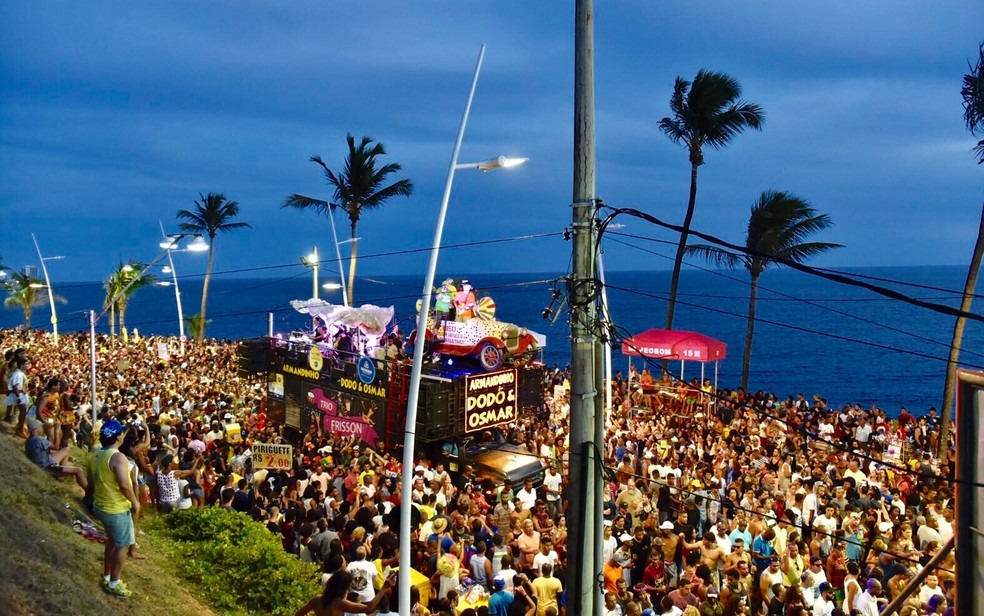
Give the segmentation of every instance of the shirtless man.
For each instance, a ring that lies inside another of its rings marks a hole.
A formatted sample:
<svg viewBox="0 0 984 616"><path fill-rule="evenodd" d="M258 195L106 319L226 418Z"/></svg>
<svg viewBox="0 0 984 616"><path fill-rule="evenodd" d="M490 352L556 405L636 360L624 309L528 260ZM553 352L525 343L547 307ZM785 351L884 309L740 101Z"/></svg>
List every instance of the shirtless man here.
<svg viewBox="0 0 984 616"><path fill-rule="evenodd" d="M663 554L663 558L669 587L675 587L677 582L680 571L678 566L677 557L678 546L684 540L683 535L674 533L674 527L673 523L669 521L665 521L659 527L660 532L663 542L662 548Z"/></svg>
<svg viewBox="0 0 984 616"><path fill-rule="evenodd" d="M723 548L717 545L713 533L708 532L703 535L702 541L693 543L683 543L687 550L693 550L699 549L701 553L701 563L705 564L709 569L711 573L712 582L716 587L720 585L720 577L718 571L720 565L724 562L725 556Z"/></svg>
<svg viewBox="0 0 984 616"><path fill-rule="evenodd" d="M734 541L731 554L727 558L725 564L725 570L729 569L736 568L740 562L745 562L750 568L751 564L751 555L745 548L744 539L738 538Z"/></svg>

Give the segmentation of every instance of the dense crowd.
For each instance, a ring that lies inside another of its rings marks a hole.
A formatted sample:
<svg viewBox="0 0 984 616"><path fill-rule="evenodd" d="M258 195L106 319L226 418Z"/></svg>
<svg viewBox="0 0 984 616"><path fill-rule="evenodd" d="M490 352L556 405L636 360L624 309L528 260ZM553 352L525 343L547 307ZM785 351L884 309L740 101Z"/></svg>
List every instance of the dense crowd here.
<svg viewBox="0 0 984 616"><path fill-rule="evenodd" d="M952 486L942 477L952 472L952 461L933 458L939 422L934 408L918 418L903 408L895 421L881 409L847 405L831 409L821 396L783 398L761 392L714 390L709 383L680 383L633 370L613 378L613 408L607 421L603 588L605 615L785 615L877 614L953 536ZM324 591L298 613L394 613L397 604L390 569L398 564L401 466L396 456L317 429L302 434L267 421L264 386L237 376L236 344L213 341L190 343L182 356L175 338L98 339L99 407L90 424L88 338L63 335L56 349L47 335L4 332L6 411L32 460L56 476L73 476L100 509L100 489L116 459L135 489L112 504L132 512L133 538L113 528L127 554L138 558L139 508L152 504L158 512L213 505L248 515L279 536L285 550L322 568ZM566 614L569 393L567 369L547 370L544 405L504 428L505 437L548 465L542 482L483 490L469 466L453 473L444 459L418 459L414 467L413 504L420 517L412 536L414 569L421 574L412 591L413 614ZM952 602L955 561L952 551L907 601L901 614L942 614ZM254 442L293 444L295 456L290 470L253 469L249 447ZM86 445L100 442L109 454L72 467L66 446L71 439ZM121 597L119 571L112 561L103 588Z"/></svg>

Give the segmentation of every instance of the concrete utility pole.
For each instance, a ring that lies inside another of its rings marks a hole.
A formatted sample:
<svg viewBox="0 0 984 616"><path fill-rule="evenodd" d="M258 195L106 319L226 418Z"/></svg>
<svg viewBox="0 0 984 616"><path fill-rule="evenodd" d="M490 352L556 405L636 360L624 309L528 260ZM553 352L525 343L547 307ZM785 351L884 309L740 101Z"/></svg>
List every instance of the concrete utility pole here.
<svg viewBox="0 0 984 616"><path fill-rule="evenodd" d="M575 76L573 211L573 270L569 288L572 352L569 465L571 500L568 512L570 525L568 548L569 563L567 585L568 614L602 613L594 601L599 596L597 575L604 563L596 563L595 540L595 508L602 495L596 493L600 460L595 459L595 413L600 401L596 381L595 288L595 167L593 69L593 0L576 0L575 23Z"/></svg>

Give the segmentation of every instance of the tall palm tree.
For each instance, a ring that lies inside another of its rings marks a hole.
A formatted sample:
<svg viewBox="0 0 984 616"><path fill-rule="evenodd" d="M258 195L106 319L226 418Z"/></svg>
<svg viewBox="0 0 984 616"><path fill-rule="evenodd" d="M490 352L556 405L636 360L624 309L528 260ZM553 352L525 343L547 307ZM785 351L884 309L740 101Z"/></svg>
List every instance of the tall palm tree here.
<svg viewBox="0 0 984 616"><path fill-rule="evenodd" d="M197 339L201 340L205 333L207 297L214 256L215 237L220 232L226 232L251 227L247 222L233 220L239 213L239 204L235 201L228 201L224 195L210 192L207 196L200 193L200 200L195 200L195 210L179 210L177 214L178 218L185 221L179 225L182 230L193 233L200 233L209 237L209 246L207 268L203 286L201 308L199 316L202 326L197 333Z"/></svg>
<svg viewBox="0 0 984 616"><path fill-rule="evenodd" d="M735 78L723 73L702 70L697 73L693 82L689 82L680 77L676 78L670 102L672 117L664 117L659 123L660 130L674 143L683 145L688 151L691 168L690 188L688 205L674 261L667 314L666 329L672 329L681 267L695 210L698 167L704 164L703 147L707 145L717 150L722 149L747 128L760 130L765 121L765 113L759 105L740 100L741 86Z"/></svg>
<svg viewBox="0 0 984 616"><path fill-rule="evenodd" d="M831 243L806 241L810 235L828 228L832 223L828 215L818 214L809 202L790 193L770 190L762 193L758 200L752 205L746 236L745 247L754 253L735 254L714 246L703 244L695 244L687 247L687 252L704 258L728 269L743 267L750 272L750 289L747 325L742 364L741 387L747 391L754 329L758 283L760 276L770 264L777 266L783 265L776 258L797 263L801 263L840 245Z"/></svg>
<svg viewBox="0 0 984 616"><path fill-rule="evenodd" d="M354 284L356 268L357 246L355 241L358 223L363 213L380 207L391 198L397 196L411 196L414 184L408 179L402 179L385 186L388 176L403 169L399 163L388 163L377 168L377 158L386 155L385 146L379 142L374 143L370 137L364 136L357 146L353 135L347 134L348 151L343 171L336 174L316 154L309 159L323 168L328 184L334 189L332 201L324 201L294 193L286 198L283 207L291 207L299 209L311 209L330 218L336 209L342 209L349 217L352 241L347 294L350 304L354 302Z"/></svg>
<svg viewBox="0 0 984 616"><path fill-rule="evenodd" d="M963 101L965 125L972 135L984 134L984 44L980 44L976 64L969 64L969 73L964 75L961 90ZM948 451L950 426L954 402L956 373L965 325L965 318L957 317L954 326L944 384L942 411L942 422L937 455L943 459ZM977 237L963 292L960 309L966 313L971 310L976 284L984 253L984 204L982 204L982 213ZM972 150L979 164L984 164L984 138Z"/></svg>
<svg viewBox="0 0 984 616"><path fill-rule="evenodd" d="M9 309L21 308L25 319L25 329L30 330L30 325L33 307L43 306L46 302L46 292L41 292L45 287L40 279L18 272L12 272L3 286L9 295L4 301L4 305ZM53 300L60 303L67 303L64 298L56 294Z"/></svg>
<svg viewBox="0 0 984 616"><path fill-rule="evenodd" d="M144 272L145 264L131 261L125 264L121 261L111 274L104 282L104 288L107 294L103 304L110 309L110 321L111 335L115 335L115 319L118 315L119 329L121 333L125 327L125 317L128 303L135 293L140 290L156 283L156 277L152 274Z"/></svg>

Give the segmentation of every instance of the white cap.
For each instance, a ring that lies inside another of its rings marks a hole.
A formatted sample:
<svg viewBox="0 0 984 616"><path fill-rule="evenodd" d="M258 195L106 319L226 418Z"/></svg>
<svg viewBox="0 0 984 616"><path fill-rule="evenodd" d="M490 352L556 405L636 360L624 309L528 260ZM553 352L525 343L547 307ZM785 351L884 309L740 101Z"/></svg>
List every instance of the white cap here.
<svg viewBox="0 0 984 616"><path fill-rule="evenodd" d="M631 542L632 540L632 536L627 533L623 533L619 538L621 542Z"/></svg>
<svg viewBox="0 0 984 616"><path fill-rule="evenodd" d="M660 530L673 530L674 526L673 523L667 520L662 523L659 527Z"/></svg>

